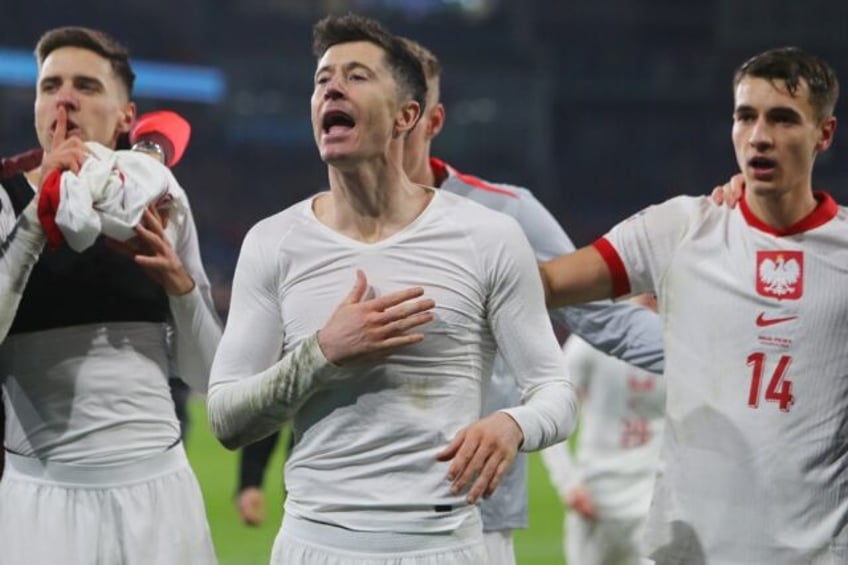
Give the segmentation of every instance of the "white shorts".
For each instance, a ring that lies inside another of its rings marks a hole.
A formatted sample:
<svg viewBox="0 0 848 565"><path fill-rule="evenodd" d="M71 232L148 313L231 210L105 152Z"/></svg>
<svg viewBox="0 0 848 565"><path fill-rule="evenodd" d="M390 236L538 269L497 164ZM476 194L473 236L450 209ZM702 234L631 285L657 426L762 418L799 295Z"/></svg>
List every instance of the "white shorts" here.
<svg viewBox="0 0 848 565"><path fill-rule="evenodd" d="M487 565L486 550L483 542L479 517L455 531L445 534L413 534L355 531L286 515L274 543L271 560L271 565Z"/></svg>
<svg viewBox="0 0 848 565"><path fill-rule="evenodd" d="M484 532L484 540L488 558L487 565L516 565L512 530L496 530Z"/></svg>
<svg viewBox="0 0 848 565"><path fill-rule="evenodd" d="M85 466L54 463L7 453L5 473L0 484L0 559L3 563L83 565L102 564L139 565L209 565L217 562L214 552L200 489L181 444L161 453L130 464L106 466Z"/></svg>

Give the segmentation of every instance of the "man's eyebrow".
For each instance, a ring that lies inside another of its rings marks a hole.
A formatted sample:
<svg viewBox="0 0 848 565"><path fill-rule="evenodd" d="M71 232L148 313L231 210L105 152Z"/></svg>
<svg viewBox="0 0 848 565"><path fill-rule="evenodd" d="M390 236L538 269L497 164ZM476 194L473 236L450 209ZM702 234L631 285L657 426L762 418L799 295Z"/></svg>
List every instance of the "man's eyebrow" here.
<svg viewBox="0 0 848 565"><path fill-rule="evenodd" d="M341 66L344 70L361 69L366 71L370 73L370 74L374 74L374 70L370 67L364 63L356 61L352 61L341 64ZM323 72L330 70L336 67L338 65L330 64L326 64L316 70L315 76L317 76Z"/></svg>
<svg viewBox="0 0 848 565"><path fill-rule="evenodd" d="M39 79L38 82L39 85L47 83L51 83L60 82L61 80L60 76L54 75L47 75L49 76L44 76Z"/></svg>
<svg viewBox="0 0 848 565"><path fill-rule="evenodd" d="M93 76L85 75L76 75L72 77L73 83L82 83L88 85L103 85L102 81L98 78Z"/></svg>
<svg viewBox="0 0 848 565"><path fill-rule="evenodd" d="M771 115L786 116L801 116L800 112L796 109L792 107L788 106L780 106L771 108L766 112Z"/></svg>
<svg viewBox="0 0 848 565"><path fill-rule="evenodd" d="M71 76L71 81L75 83L98 84L99 86L103 82L98 78L94 76L81 74ZM57 74L44 76L38 81L38 84L62 82L63 79L60 75Z"/></svg>

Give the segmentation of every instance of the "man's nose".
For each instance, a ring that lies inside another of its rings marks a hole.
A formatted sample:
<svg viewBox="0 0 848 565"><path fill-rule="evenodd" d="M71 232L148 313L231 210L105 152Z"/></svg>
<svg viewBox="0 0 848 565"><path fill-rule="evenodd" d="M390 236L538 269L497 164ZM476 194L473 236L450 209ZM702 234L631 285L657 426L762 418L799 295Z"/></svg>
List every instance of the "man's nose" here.
<svg viewBox="0 0 848 565"><path fill-rule="evenodd" d="M68 112L69 111L78 109L78 98L76 93L72 87L68 86L62 86L57 93L55 100L57 107L64 106Z"/></svg>
<svg viewBox="0 0 848 565"><path fill-rule="evenodd" d="M333 100L339 99L345 97L344 89L343 85L338 77L331 77L325 86L325 98Z"/></svg>
<svg viewBox="0 0 848 565"><path fill-rule="evenodd" d="M773 142L773 139L771 129L764 119L759 119L753 126L751 130L749 141L752 146L758 149L765 148L771 146Z"/></svg>

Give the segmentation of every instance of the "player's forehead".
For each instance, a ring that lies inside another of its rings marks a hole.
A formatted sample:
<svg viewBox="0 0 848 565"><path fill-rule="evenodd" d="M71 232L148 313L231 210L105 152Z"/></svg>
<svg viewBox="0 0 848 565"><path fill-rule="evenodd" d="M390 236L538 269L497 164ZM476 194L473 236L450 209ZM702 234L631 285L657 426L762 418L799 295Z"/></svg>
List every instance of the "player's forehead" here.
<svg viewBox="0 0 848 565"><path fill-rule="evenodd" d="M360 67L378 73L387 71L385 52L380 46L368 41L357 41L336 44L328 48L318 61L315 74L342 68L342 69Z"/></svg>
<svg viewBox="0 0 848 565"><path fill-rule="evenodd" d="M78 47L67 46L55 49L45 58L39 70L39 77L62 77L85 76L94 77L104 80L111 79L118 80L113 72L109 60L90 50Z"/></svg>
<svg viewBox="0 0 848 565"><path fill-rule="evenodd" d="M735 109L747 108L764 111L775 108L789 108L805 115L813 115L813 109L809 99L810 90L806 81L802 79L794 93L790 91L785 82L780 79L768 79L759 77L747 76L741 79L737 85L734 92Z"/></svg>

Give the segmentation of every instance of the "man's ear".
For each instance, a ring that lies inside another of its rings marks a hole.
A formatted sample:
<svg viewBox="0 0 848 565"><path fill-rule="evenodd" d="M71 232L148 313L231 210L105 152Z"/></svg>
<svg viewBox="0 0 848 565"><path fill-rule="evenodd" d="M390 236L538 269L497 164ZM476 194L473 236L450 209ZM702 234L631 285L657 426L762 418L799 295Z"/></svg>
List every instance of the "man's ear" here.
<svg viewBox="0 0 848 565"><path fill-rule="evenodd" d="M837 125L837 121L835 117L831 116L822 121L819 127L820 138L816 144L816 151L821 152L825 151L829 148L833 141Z"/></svg>
<svg viewBox="0 0 848 565"><path fill-rule="evenodd" d="M409 100L401 106L395 120L393 137L396 138L403 136L414 128L421 116L421 106L416 100Z"/></svg>
<svg viewBox="0 0 848 565"><path fill-rule="evenodd" d="M118 123L118 129L116 133L119 135L125 133L129 133L136 119L137 109L134 102L127 102L125 106L121 110L121 116Z"/></svg>
<svg viewBox="0 0 848 565"><path fill-rule="evenodd" d="M443 103L439 103L431 109L423 119L428 119L427 128L427 136L429 140L437 136L441 131L445 122L445 109Z"/></svg>

